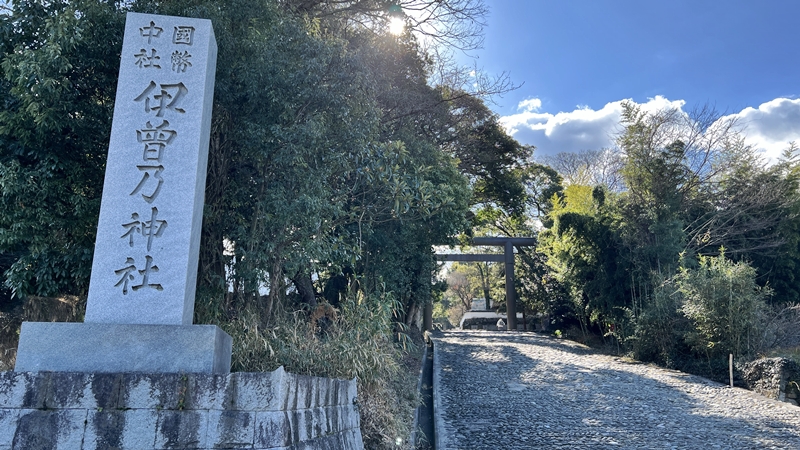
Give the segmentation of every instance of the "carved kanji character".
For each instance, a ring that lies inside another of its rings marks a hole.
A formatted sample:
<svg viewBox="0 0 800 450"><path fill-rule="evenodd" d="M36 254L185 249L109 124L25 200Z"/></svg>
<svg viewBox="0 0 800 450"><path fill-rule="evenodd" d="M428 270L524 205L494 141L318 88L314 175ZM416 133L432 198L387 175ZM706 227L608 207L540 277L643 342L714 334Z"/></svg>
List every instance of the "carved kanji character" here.
<svg viewBox="0 0 800 450"><path fill-rule="evenodd" d="M142 227L141 229L143 236L147 237L147 250L150 251L152 242L154 237L160 237L163 233L167 225L167 221L163 220L157 220L158 210L156 207L151 207L151 219L142 223Z"/></svg>
<svg viewBox="0 0 800 450"><path fill-rule="evenodd" d="M181 44L192 45L192 42L194 27L188 26L174 26L173 43L176 44Z"/></svg>
<svg viewBox="0 0 800 450"><path fill-rule="evenodd" d="M155 127L148 121L145 128L136 131L138 141L145 144L143 156L143 160L148 161L161 161L163 151L166 145L170 143L177 135L176 131L167 129L169 122L164 119L159 126Z"/></svg>
<svg viewBox="0 0 800 450"><path fill-rule="evenodd" d="M122 225L127 231L120 237L123 238L129 237L129 246L133 248L133 235L136 233L141 233L141 224L138 213L133 212L130 218L134 221Z"/></svg>
<svg viewBox="0 0 800 450"><path fill-rule="evenodd" d="M147 68L151 67L160 69L161 67L159 63L160 59L155 49L151 49L149 56L145 49L140 49L139 53L134 54L135 59L135 65L141 68Z"/></svg>
<svg viewBox="0 0 800 450"><path fill-rule="evenodd" d="M134 280L134 276L133 274L136 270L134 259L128 256L125 263L127 266L117 270L116 269L114 273L119 276L121 275L120 279L114 286L116 287L123 286L123 295L126 295L128 292L128 283Z"/></svg>
<svg viewBox="0 0 800 450"><path fill-rule="evenodd" d="M134 212L131 216L132 221L121 225L127 230L120 238L129 238L129 246L133 247L134 243L133 234L140 234L147 238L147 250L150 251L152 246L152 242L155 237L161 237L167 226L167 220L157 220L159 210L155 207L152 207L150 220L142 221L138 213Z"/></svg>
<svg viewBox="0 0 800 450"><path fill-rule="evenodd" d="M161 173L165 168L161 165L137 165L138 169L143 172L142 178L133 191L128 195L135 195L143 188L150 178L157 180L157 184L150 195L141 194L144 199L149 203L152 203L155 199L160 191L164 179L161 177Z"/></svg>
<svg viewBox="0 0 800 450"><path fill-rule="evenodd" d="M192 55L188 53L188 51L181 52L176 50L172 53L171 58L172 66L172 70L178 72L185 72L187 68L193 66L189 60Z"/></svg>
<svg viewBox="0 0 800 450"><path fill-rule="evenodd" d="M152 288L160 291L164 290L161 284L153 283L149 283L149 277L151 272L158 272L159 270L158 266L152 264L153 258L147 254L146 259L146 264L144 269L138 271L142 278L142 283L138 285L134 285L132 288L133 291L137 291L143 288Z"/></svg>
<svg viewBox="0 0 800 450"><path fill-rule="evenodd" d="M165 111L170 110L179 113L185 113L184 109L178 107L180 99L189 92L182 82L175 84L157 84L152 80L142 93L133 100L137 102L145 101L145 112L156 111L156 117L163 117Z"/></svg>
<svg viewBox="0 0 800 450"><path fill-rule="evenodd" d="M152 38L158 38L163 29L159 27L155 26L155 24L152 20L148 26L139 28L141 37L148 37L148 44L150 44Z"/></svg>

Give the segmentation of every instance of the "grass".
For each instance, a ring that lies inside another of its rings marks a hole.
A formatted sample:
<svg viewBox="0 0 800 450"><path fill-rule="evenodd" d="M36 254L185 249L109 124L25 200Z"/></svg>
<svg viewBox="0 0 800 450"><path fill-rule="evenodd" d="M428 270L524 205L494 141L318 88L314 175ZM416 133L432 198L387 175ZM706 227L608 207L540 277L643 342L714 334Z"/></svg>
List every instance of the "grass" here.
<svg viewBox="0 0 800 450"><path fill-rule="evenodd" d="M796 346L794 347L790 347L774 349L767 353L767 357L782 357L794 360L796 362L800 363L800 346Z"/></svg>
<svg viewBox="0 0 800 450"><path fill-rule="evenodd" d="M303 311L276 313L265 326L255 311L243 311L231 322L220 324L234 339L233 371L271 371L282 365L289 372L307 375L345 379L357 378L359 410L361 415L361 427L365 448L377 450L407 448L415 409L419 401L416 387L422 348L412 340L421 341L421 336L413 340L408 334L398 332L397 324L392 321L395 305L389 295L369 296L359 293L335 309L324 303L309 314Z"/></svg>

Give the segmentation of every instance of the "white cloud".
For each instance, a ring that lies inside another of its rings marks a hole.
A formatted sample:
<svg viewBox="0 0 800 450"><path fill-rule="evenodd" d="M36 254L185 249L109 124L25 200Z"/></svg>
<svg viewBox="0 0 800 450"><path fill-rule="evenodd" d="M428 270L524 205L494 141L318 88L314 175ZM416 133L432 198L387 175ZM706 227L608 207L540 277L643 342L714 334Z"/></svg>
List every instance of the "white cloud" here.
<svg viewBox="0 0 800 450"><path fill-rule="evenodd" d="M539 98L530 98L519 103L518 107L519 113L502 117L501 122L509 133L522 143L536 145L538 155L550 155L562 152L571 152L608 147L613 145L613 138L617 131L624 100L607 103L603 108L596 110L586 107L579 107L570 112L561 112L554 114L540 111L542 104ZM681 100L671 101L661 96L657 96L640 105L644 111L655 111L667 107L682 108L685 102Z"/></svg>
<svg viewBox="0 0 800 450"><path fill-rule="evenodd" d="M517 114L501 117L500 121L509 133L522 143L533 145L537 147L536 155L551 155L561 152L574 152L589 149L594 150L612 146L615 135L620 131L619 123L623 102L633 100L621 100L608 103L597 111L585 106L566 112L559 112L555 114L541 111L542 103L539 98L530 98L519 103ZM757 109L749 107L740 112L726 117L736 117L741 125L748 142L763 152L767 158L774 160L786 146L788 142L794 140L800 143L800 99L778 98L760 105ZM657 96L644 103L639 104L643 111L653 112L666 108L675 108L682 110L686 103L684 100L670 100L662 96Z"/></svg>
<svg viewBox="0 0 800 450"><path fill-rule="evenodd" d="M531 98L521 101L518 105L518 109L527 112L536 112L541 108L542 104L541 100L537 98Z"/></svg>
<svg viewBox="0 0 800 450"><path fill-rule="evenodd" d="M748 107L738 113L727 116L725 118L735 118L740 125L747 142L761 151L768 160L775 161L780 157L782 151L787 148L789 142L795 141L800 145L800 99L777 98L768 102L763 103L757 108Z"/></svg>

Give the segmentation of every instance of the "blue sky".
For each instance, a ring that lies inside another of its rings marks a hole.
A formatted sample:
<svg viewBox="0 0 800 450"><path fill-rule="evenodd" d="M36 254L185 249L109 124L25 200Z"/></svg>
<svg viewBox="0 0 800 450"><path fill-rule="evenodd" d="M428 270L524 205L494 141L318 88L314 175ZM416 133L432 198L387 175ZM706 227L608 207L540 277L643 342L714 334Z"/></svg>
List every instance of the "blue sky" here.
<svg viewBox="0 0 800 450"><path fill-rule="evenodd" d="M724 114L737 114L751 143L770 157L776 156L789 140L796 140L800 145L800 0L743 1L739 0L672 0L668 2L640 0L549 0L485 0L490 10L483 49L469 53L486 73L509 72L513 82L522 86L498 99L493 107L514 137L524 143L537 145L539 155L609 146L617 127L620 101L627 99L655 108L671 105L686 110L708 103Z"/></svg>

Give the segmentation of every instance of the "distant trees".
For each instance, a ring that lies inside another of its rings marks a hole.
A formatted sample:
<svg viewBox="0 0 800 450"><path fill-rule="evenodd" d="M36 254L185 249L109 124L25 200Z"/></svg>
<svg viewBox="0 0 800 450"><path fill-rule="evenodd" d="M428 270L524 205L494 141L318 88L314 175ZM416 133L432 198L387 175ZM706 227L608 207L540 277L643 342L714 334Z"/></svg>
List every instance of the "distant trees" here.
<svg viewBox="0 0 800 450"><path fill-rule="evenodd" d="M712 362L731 352L743 356L752 355L766 341L757 337L776 334L766 317L767 303L787 305L798 300L796 289L783 280L797 280L798 218L797 147L790 143L782 159L769 167L744 140L733 122L705 107L689 113L674 109L646 113L632 104L623 104L622 131L617 140L617 149L558 156L549 160L565 176L565 190L555 196L541 232L539 249L553 276L565 288L574 321L587 331L614 338L642 358L673 366L694 367L696 358L709 361L700 371L714 371Z"/></svg>
<svg viewBox="0 0 800 450"><path fill-rule="evenodd" d="M599 150L584 150L577 152L562 152L552 156L544 156L537 159L557 171L562 177L565 185L574 184L592 186L603 185L608 191L618 192L624 188L621 171L625 161L618 148L608 148Z"/></svg>

